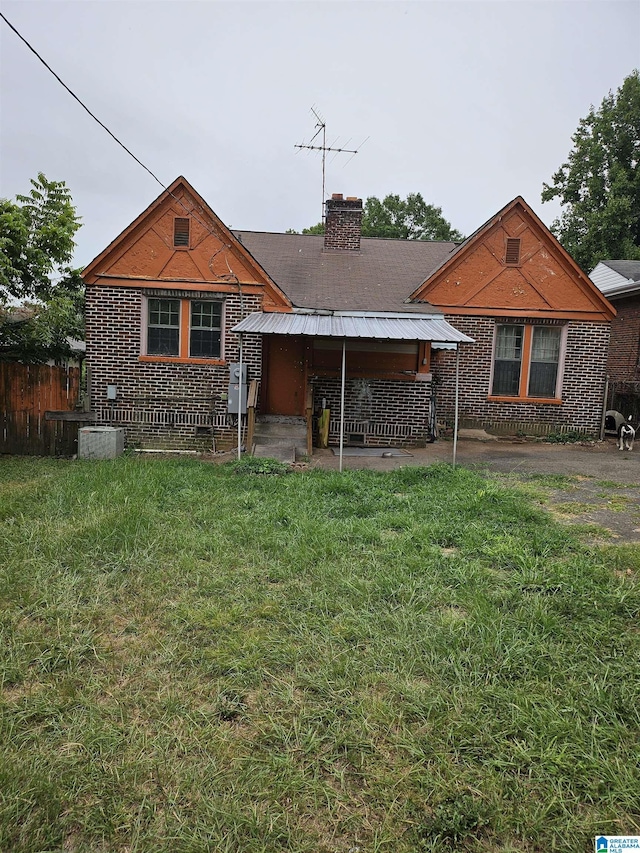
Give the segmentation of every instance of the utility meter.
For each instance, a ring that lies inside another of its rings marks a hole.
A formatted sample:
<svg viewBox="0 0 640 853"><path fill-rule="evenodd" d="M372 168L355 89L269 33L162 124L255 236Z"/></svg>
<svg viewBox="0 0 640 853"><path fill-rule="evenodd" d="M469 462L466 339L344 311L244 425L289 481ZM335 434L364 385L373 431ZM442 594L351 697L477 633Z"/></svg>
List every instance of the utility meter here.
<svg viewBox="0 0 640 853"><path fill-rule="evenodd" d="M228 413L237 414L245 414L247 409L247 364L230 364L230 381L228 389Z"/></svg>

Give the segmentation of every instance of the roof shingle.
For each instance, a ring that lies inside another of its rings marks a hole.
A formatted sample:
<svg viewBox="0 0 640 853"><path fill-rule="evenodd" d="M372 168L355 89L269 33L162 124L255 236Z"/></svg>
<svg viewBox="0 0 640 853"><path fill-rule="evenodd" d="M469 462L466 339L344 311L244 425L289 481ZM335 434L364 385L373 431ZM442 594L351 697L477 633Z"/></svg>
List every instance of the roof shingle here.
<svg viewBox="0 0 640 853"><path fill-rule="evenodd" d="M426 304L408 304L404 301L457 247L456 243L372 238L362 238L360 251L325 251L323 236L244 231L234 231L235 235L297 307L320 310L343 310L425 312Z"/></svg>

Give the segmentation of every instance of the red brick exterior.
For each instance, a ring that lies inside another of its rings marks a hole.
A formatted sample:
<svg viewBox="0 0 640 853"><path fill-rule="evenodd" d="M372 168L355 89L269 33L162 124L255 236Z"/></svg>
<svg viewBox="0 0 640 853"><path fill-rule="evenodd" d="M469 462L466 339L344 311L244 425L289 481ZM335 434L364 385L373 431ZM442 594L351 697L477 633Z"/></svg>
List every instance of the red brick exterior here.
<svg viewBox="0 0 640 853"><path fill-rule="evenodd" d="M334 195L331 199L326 200L326 208L324 248L328 250L360 251L361 225L363 211L363 204L361 199L349 198L343 200L342 195Z"/></svg>
<svg viewBox="0 0 640 853"><path fill-rule="evenodd" d="M228 365L239 360L238 338L230 330L243 317L256 311L291 311L289 299L265 271L181 177L85 269L86 295L87 358L91 405L99 423L125 427L126 445L155 449L202 450L235 446L237 432L227 412ZM610 327L610 307L520 198L515 200L420 287L414 297L442 308L451 324L477 341L461 348L460 424L499 431L543 433L576 429L595 436L600 428ZM561 404L489 399L495 324L503 312L513 319L527 317L567 325ZM430 437L432 383L427 373L414 380L408 371L406 381L379 378L376 366L367 365L366 378L349 378L346 387L345 433L361 443L378 446L422 443ZM218 298L224 303L222 359L208 361L182 358L145 358L145 298L161 296L172 298ZM326 204L325 251L359 252L363 208L361 199L333 197ZM453 422L455 367L455 351L435 351L432 364L439 421ZM324 397L332 413L330 441L338 443L340 384L334 372L324 379L313 371L314 408L319 409ZM243 360L248 366L248 379L262 379L262 341L260 335L245 335ZM639 300L635 300L635 313L620 316L619 326L636 327L635 354L624 336L619 358L634 359L637 376ZM184 218L190 216L189 245L174 243L175 220ZM505 262L507 240L519 241L518 265ZM117 386L116 400L107 401L107 385Z"/></svg>
<svg viewBox="0 0 640 853"><path fill-rule="evenodd" d="M640 381L640 293L633 295L619 298L611 297L610 300L618 312L616 317L612 320L611 333L611 343L607 365L607 369L611 380L617 382L635 382Z"/></svg>
<svg viewBox="0 0 640 853"><path fill-rule="evenodd" d="M140 361L145 331L143 324L143 301L146 292L140 288L87 286L86 296L87 362L90 370L89 387L92 410L97 414L97 423L124 427L126 446L153 449L178 449L207 450L212 448L214 439L216 449L226 449L236 445L237 434L227 413L227 402L223 397L229 385L229 364L239 360L238 337L229 331L245 314L260 310L260 296L244 295L242 316L239 294L220 294L224 302L223 365L193 363ZM246 335L243 342L243 360L248 366L248 379L259 379L261 374L262 347L260 336ZM166 297L199 298L203 293L167 290ZM118 397L113 402L107 400L107 385L116 385Z"/></svg>
<svg viewBox="0 0 640 853"><path fill-rule="evenodd" d="M605 388L606 366L610 329L610 324L570 321L568 325L562 382L562 404L523 402L516 400L512 403L488 400L492 367L495 318L447 314L446 319L456 328L474 338L477 343L461 346L460 357L459 417L461 426L486 429L493 432L538 434L542 435L555 432L578 431L594 436L599 435ZM433 373L437 388L437 414L439 422L453 423L455 391L455 352L450 350L434 351L432 361Z"/></svg>
<svg viewBox="0 0 640 853"><path fill-rule="evenodd" d="M345 442L349 441L349 436L357 436L352 443L362 443L366 446L417 445L424 444L430 437L429 421L431 381L398 381L378 379L347 379L345 386ZM316 411L321 409L323 397L331 413L329 444L338 444L340 436L340 379L318 378L313 381L314 407Z"/></svg>

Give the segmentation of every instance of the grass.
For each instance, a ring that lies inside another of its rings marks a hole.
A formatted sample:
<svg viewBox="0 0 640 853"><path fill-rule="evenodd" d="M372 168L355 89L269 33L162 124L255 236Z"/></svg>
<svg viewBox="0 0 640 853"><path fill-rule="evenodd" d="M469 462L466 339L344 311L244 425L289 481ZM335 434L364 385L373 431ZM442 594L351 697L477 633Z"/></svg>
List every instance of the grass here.
<svg viewBox="0 0 640 853"><path fill-rule="evenodd" d="M496 482L459 467L401 468L391 473L314 471L278 476L280 469L124 458L109 462L0 459L0 851L182 852L425 851L589 851L595 835L640 833L640 694L637 677L640 549L632 546L588 547L572 529L558 524L520 486Z"/></svg>

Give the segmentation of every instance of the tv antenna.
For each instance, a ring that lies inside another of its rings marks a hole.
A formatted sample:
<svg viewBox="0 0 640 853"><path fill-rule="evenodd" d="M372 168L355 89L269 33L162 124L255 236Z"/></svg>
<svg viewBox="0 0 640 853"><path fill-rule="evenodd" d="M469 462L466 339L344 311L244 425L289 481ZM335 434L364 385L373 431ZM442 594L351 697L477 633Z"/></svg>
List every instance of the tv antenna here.
<svg viewBox="0 0 640 853"><path fill-rule="evenodd" d="M315 128L316 132L308 143L296 144L293 147L301 149L322 151L322 213L321 220L324 221L325 186L326 168L326 158L327 152L333 152L336 156L341 153L348 153L352 155L345 165L359 152L359 149L348 149L346 146L350 143L351 139L346 142L344 147L335 147L338 140L338 137L331 146L326 146L326 123L317 110L312 106L311 111L316 120ZM322 144L312 144L321 134ZM367 141L368 137L361 143L360 148Z"/></svg>

